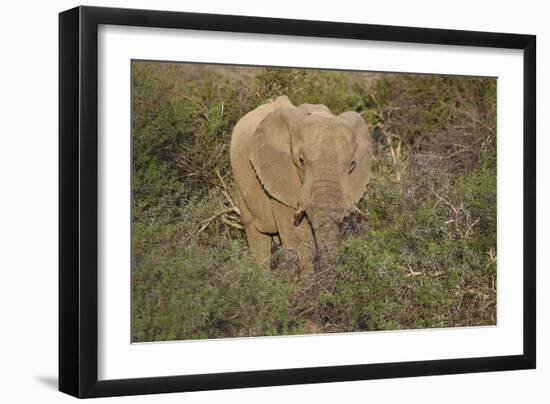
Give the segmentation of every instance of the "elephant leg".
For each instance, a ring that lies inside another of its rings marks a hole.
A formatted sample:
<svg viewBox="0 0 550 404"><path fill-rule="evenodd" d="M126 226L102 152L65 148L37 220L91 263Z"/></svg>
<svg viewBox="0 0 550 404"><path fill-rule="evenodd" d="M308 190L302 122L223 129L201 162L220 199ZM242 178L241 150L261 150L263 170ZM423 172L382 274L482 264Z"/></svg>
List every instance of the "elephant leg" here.
<svg viewBox="0 0 550 404"><path fill-rule="evenodd" d="M263 234L254 228L254 226L248 225L250 226L245 226L245 230L250 250L253 257L256 262L261 265L268 265L270 260L272 239L270 235Z"/></svg>
<svg viewBox="0 0 550 404"><path fill-rule="evenodd" d="M294 209L288 207L272 199L273 212L279 235L284 249L292 250L297 254L298 262L298 270L300 278L308 278L313 275L315 254L316 250L313 236L311 228L307 220L304 220L296 227L293 222Z"/></svg>
<svg viewBox="0 0 550 404"><path fill-rule="evenodd" d="M255 261L260 265L268 265L270 260L272 239L270 235L260 232L257 228L256 224L257 220L253 216L244 202L239 192L237 192L236 197L239 207L241 215L241 222L245 230L250 251Z"/></svg>

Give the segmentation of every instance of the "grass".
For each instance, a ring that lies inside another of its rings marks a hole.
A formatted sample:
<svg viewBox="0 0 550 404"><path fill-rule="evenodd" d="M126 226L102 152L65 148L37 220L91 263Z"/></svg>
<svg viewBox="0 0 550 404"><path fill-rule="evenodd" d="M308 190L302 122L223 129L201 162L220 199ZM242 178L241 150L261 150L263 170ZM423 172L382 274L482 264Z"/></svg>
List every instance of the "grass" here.
<svg viewBox="0 0 550 404"><path fill-rule="evenodd" d="M496 80L483 78L335 72L311 70L223 67L133 61L133 130L132 337L135 342L250 336L486 325L496 324ZM305 102L326 104L335 114L349 110L360 111L373 129L376 152L372 180L360 207L369 214L367 223L351 218L343 224L336 290L320 297L324 313L321 320L309 315L319 300L306 294L307 286L293 281L280 252L275 251L270 270L253 264L243 231L237 228L238 219L223 191L233 192L229 160L229 143L233 125L248 111L279 94L287 94L296 105Z"/></svg>

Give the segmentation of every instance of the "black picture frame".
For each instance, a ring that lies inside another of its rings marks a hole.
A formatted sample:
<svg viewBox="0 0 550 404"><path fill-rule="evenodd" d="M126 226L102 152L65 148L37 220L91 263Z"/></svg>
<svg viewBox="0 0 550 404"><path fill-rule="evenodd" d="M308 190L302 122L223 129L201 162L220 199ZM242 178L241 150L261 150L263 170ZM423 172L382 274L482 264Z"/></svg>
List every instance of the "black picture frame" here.
<svg viewBox="0 0 550 404"><path fill-rule="evenodd" d="M59 390L79 398L283 385L494 371L535 368L536 364L536 166L535 154L536 88L536 36L527 35L315 21L111 8L77 7L59 14L59 355ZM447 45L456 45L523 50L524 70L523 109L523 184L524 221L523 246L523 354L519 355L406 362L189 375L98 381L98 372L98 128L98 28L100 24L301 36Z"/></svg>

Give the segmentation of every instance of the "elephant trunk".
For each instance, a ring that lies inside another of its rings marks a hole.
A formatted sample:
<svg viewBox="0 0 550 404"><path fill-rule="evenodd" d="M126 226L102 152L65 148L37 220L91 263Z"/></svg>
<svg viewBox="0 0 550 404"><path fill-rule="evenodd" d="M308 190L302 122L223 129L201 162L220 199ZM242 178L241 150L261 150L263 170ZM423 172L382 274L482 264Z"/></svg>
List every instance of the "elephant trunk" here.
<svg viewBox="0 0 550 404"><path fill-rule="evenodd" d="M315 229L315 234L318 241L318 253L316 265L316 278L321 288L329 290L329 291L333 289L336 277L336 269L338 257L337 249L338 245L339 226L338 223L332 222Z"/></svg>
<svg viewBox="0 0 550 404"><path fill-rule="evenodd" d="M339 177L334 174L334 170L328 168L324 170L319 170L314 177L320 179L312 181L310 189L310 202L306 208L307 215L312 225L317 245L316 277L320 286L324 289L331 290L334 286L336 276L337 254L338 240L340 229L340 225L344 216L344 208L343 195Z"/></svg>

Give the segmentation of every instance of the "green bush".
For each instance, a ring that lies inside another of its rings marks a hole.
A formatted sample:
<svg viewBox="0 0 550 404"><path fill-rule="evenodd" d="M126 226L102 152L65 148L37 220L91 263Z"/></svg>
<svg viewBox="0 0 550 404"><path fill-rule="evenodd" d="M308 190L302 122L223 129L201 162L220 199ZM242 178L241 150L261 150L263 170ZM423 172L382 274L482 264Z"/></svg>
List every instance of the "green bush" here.
<svg viewBox="0 0 550 404"><path fill-rule="evenodd" d="M132 275L132 337L135 342L186 339L461 326L486 325L496 323L496 80L483 78L344 72L274 68L247 68L133 61L133 78ZM319 305L319 299L306 293L309 286L294 281L279 252L275 252L271 270L253 264L232 202L233 186L229 162L229 143L233 126L246 112L283 93L295 103L324 103L335 113L351 110L360 112L374 129L376 155L371 183L360 207L369 214L366 223L350 217L342 227L337 285L334 293L321 295L324 316L313 317L311 307Z"/></svg>

